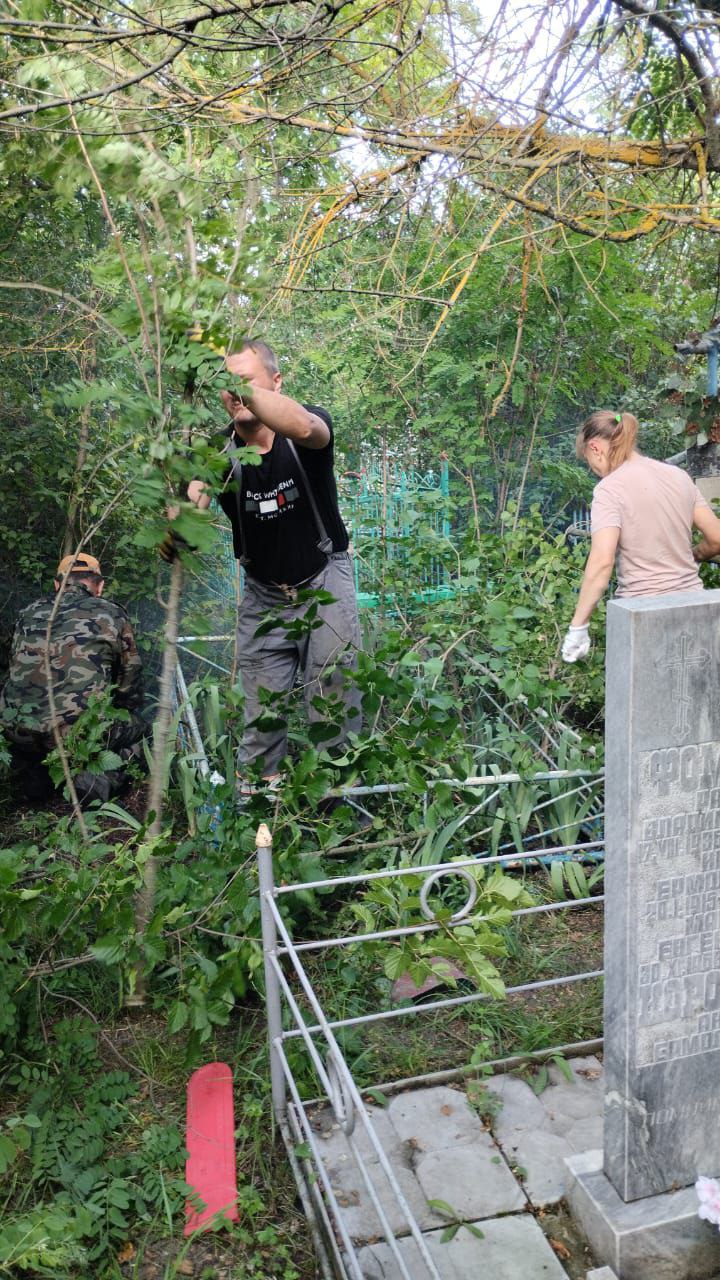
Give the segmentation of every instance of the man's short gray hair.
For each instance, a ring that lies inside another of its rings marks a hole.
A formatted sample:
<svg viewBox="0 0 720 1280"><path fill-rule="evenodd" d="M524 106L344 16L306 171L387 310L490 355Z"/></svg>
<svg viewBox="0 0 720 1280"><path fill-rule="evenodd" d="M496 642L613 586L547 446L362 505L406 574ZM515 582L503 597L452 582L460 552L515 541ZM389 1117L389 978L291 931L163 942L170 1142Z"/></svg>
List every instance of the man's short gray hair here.
<svg viewBox="0 0 720 1280"><path fill-rule="evenodd" d="M278 359L276 353L268 344L261 340L257 339L245 339L240 348L241 351L249 350L256 354L262 361L267 371L272 375L274 375L280 372Z"/></svg>

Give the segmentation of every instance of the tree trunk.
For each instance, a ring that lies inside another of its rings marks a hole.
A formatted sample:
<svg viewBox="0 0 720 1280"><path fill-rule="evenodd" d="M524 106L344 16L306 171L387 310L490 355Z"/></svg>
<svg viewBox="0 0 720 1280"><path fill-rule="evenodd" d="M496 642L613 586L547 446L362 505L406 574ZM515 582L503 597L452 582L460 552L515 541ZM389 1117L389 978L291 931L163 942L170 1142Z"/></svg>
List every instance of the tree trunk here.
<svg viewBox="0 0 720 1280"><path fill-rule="evenodd" d="M163 657L157 718L155 719L153 754L148 789L146 817L153 816L147 835L149 840L160 835L162 828L163 808L167 779L167 766L170 731L174 713L172 693L177 657L177 644L183 575L182 563L179 556L172 565L170 587L166 611ZM152 853L145 864L143 884L137 895L135 910L136 940L141 946L154 910L158 860ZM125 1002L130 1006L142 1006L145 1001L145 983L142 969L135 972L135 989Z"/></svg>

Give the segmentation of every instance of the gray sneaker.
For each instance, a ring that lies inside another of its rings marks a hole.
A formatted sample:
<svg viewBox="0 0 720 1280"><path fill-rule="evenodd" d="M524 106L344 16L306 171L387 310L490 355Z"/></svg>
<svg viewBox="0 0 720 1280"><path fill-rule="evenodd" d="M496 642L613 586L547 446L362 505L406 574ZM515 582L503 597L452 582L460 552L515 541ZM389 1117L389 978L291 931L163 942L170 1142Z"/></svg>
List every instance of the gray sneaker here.
<svg viewBox="0 0 720 1280"><path fill-rule="evenodd" d="M235 793L236 808L240 810L247 807L250 800L256 797L264 797L271 801L277 798L282 791L283 781L282 775L278 774L268 779L263 779L258 783L253 783L236 774Z"/></svg>

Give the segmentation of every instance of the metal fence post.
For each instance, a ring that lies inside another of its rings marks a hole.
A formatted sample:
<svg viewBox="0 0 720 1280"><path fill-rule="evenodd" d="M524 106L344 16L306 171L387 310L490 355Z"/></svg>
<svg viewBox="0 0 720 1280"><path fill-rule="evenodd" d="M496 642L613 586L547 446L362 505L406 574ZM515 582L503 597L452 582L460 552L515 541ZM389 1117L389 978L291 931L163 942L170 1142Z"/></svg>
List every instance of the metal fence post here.
<svg viewBox="0 0 720 1280"><path fill-rule="evenodd" d="M286 1089L284 1073L275 1043L281 1035L282 1027L281 997L277 975L271 963L271 957L277 954L277 936L275 922L267 900L273 893L274 885L272 855L272 836L266 824L261 823L256 834L256 846L258 861L259 888L264 964L265 990L273 1112L277 1121L284 1117L286 1110Z"/></svg>

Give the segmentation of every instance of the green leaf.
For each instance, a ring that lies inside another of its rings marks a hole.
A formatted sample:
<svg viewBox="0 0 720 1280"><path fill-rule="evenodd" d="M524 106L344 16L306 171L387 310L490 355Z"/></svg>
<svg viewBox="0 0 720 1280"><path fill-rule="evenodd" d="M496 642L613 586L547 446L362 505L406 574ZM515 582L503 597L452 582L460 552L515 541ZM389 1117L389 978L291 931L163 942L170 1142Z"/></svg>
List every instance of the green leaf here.
<svg viewBox="0 0 720 1280"><path fill-rule="evenodd" d="M121 137L117 137L100 147L97 152L98 159L105 163L124 166L132 162L137 154L137 148L128 140Z"/></svg>
<svg viewBox="0 0 720 1280"><path fill-rule="evenodd" d="M0 1134L0 1174L4 1174L16 1158L17 1152L17 1145L6 1135Z"/></svg>
<svg viewBox="0 0 720 1280"><path fill-rule="evenodd" d="M494 620L501 621L505 619L510 611L510 605L501 599L493 599L487 602L486 611L489 617Z"/></svg>
<svg viewBox="0 0 720 1280"><path fill-rule="evenodd" d="M380 1106L384 1108L389 1106L389 1098L379 1088L368 1088L363 1092L370 1097Z"/></svg>
<svg viewBox="0 0 720 1280"><path fill-rule="evenodd" d="M115 1179L108 1189L108 1199L110 1203L121 1209L125 1209L129 1207L130 1203L130 1197L125 1183Z"/></svg>
<svg viewBox="0 0 720 1280"><path fill-rule="evenodd" d="M386 977L392 981L398 979L406 970L408 966L408 957L404 948L400 947L393 947L385 957L383 966Z"/></svg>
<svg viewBox="0 0 720 1280"><path fill-rule="evenodd" d="M463 1225L467 1231L477 1239L484 1239L485 1237L484 1232L478 1227L472 1223L468 1222L464 1222Z"/></svg>
<svg viewBox="0 0 720 1280"><path fill-rule="evenodd" d="M543 1064L532 1078L530 1083L533 1090L536 1095L542 1093L549 1083L549 1074L547 1066Z"/></svg>
<svg viewBox="0 0 720 1280"><path fill-rule="evenodd" d="M103 816L113 818L120 822L130 830L135 831L140 831L142 826L141 822L126 810L113 802L107 802L102 804L98 812Z"/></svg>
<svg viewBox="0 0 720 1280"><path fill-rule="evenodd" d="M441 830L437 832L431 832L426 841L419 859L420 863L430 863L443 861L443 855L448 845L459 828L467 821L466 813L461 813Z"/></svg>
<svg viewBox="0 0 720 1280"><path fill-rule="evenodd" d="M560 1054L553 1054L552 1061L557 1067L569 1084L576 1084L576 1079L570 1065L564 1057Z"/></svg>
<svg viewBox="0 0 720 1280"><path fill-rule="evenodd" d="M459 1216L456 1211L448 1202L442 1199L429 1199L428 1204L431 1209L437 1213L453 1220L457 1221Z"/></svg>
<svg viewBox="0 0 720 1280"><path fill-rule="evenodd" d="M109 935L99 939L89 947L90 953L101 963L109 965L116 964L123 959L125 952L125 941L119 938Z"/></svg>
<svg viewBox="0 0 720 1280"><path fill-rule="evenodd" d="M189 1013L188 1004L182 1001L177 1001L172 1007L168 1022L168 1029L172 1035L178 1032L187 1024Z"/></svg>
<svg viewBox="0 0 720 1280"><path fill-rule="evenodd" d="M568 861L564 865L568 883L571 892L576 899L582 899L589 896L587 877L581 865L574 861Z"/></svg>
<svg viewBox="0 0 720 1280"><path fill-rule="evenodd" d="M103 773L121 768L123 764L122 758L115 752L109 750L105 750L99 753L93 772Z"/></svg>
<svg viewBox="0 0 720 1280"><path fill-rule="evenodd" d="M560 900L564 898L563 865L559 860L555 860L551 863L550 870L550 879L554 895L556 899Z"/></svg>

